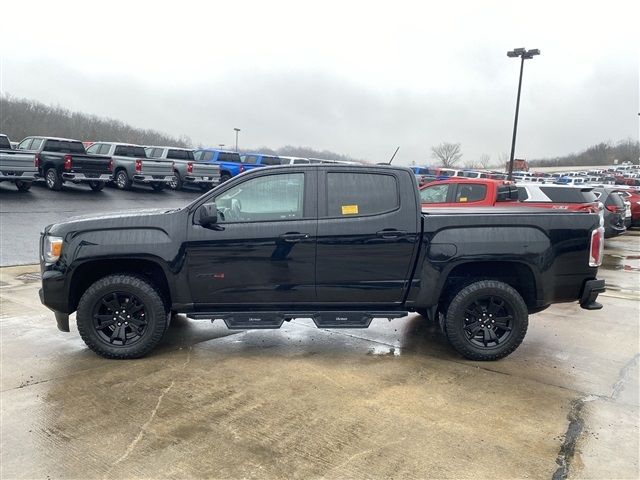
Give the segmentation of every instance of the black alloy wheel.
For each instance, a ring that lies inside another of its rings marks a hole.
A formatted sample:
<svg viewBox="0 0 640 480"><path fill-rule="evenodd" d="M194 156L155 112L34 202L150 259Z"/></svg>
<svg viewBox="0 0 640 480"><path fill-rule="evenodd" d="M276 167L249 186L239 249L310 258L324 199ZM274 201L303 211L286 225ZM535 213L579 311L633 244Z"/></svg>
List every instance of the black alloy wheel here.
<svg viewBox="0 0 640 480"><path fill-rule="evenodd" d="M137 296L127 292L111 292L104 296L95 304L93 314L93 326L99 338L108 345L121 346L130 346L141 340L146 333L147 323L145 305Z"/></svg>
<svg viewBox="0 0 640 480"><path fill-rule="evenodd" d="M511 354L523 341L528 325L528 308L521 295L511 286L502 282L493 280L480 280L462 288L453 298L447 309L444 324L444 331L451 345L466 358L474 360L496 360Z"/></svg>

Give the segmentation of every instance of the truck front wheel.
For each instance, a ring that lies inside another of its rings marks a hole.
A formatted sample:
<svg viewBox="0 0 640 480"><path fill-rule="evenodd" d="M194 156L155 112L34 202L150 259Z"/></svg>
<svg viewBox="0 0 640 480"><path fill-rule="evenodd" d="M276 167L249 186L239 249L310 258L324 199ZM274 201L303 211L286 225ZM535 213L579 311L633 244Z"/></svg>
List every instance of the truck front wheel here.
<svg viewBox="0 0 640 480"><path fill-rule="evenodd" d="M158 344L165 333L169 318L161 293L149 282L145 278L124 274L106 276L92 284L81 297L77 310L77 324L79 333L88 347L96 353L106 358L119 359L139 358L147 354Z"/></svg>
<svg viewBox="0 0 640 480"><path fill-rule="evenodd" d="M450 344L463 356L472 360L496 360L511 354L522 342L528 328L528 312L526 304L518 292L510 286L502 282L490 280L483 280L468 285L457 293L451 302L446 313L444 329Z"/></svg>

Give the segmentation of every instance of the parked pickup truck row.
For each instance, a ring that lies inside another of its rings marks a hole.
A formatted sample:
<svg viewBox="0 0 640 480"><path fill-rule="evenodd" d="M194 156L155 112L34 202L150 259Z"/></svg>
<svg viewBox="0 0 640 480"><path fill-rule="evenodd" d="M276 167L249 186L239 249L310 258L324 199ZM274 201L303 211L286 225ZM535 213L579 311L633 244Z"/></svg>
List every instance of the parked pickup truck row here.
<svg viewBox="0 0 640 480"><path fill-rule="evenodd" d="M19 191L29 191L37 173L37 169L35 165L35 153L27 152L22 152L13 150L9 138L5 135L0 135L0 182L8 181L14 183Z"/></svg>
<svg viewBox="0 0 640 480"><path fill-rule="evenodd" d="M603 257L603 220L598 213L532 208L444 208L423 210L415 178L410 169L388 166L318 165L259 168L227 181L184 207L83 217L47 226L39 239L42 279L41 302L54 311L59 330L69 332L69 315L75 312L79 333L90 349L107 358L123 359L145 356L162 340L172 313L179 312L195 319L223 320L229 329L277 328L294 318L311 318L320 328L366 328L374 318L400 318L412 310L439 323L451 346L468 359L495 360L512 353L524 339L530 316L557 302L577 302L586 310L603 308L596 300L606 287L596 274Z"/></svg>
<svg viewBox="0 0 640 480"><path fill-rule="evenodd" d="M85 150L83 142L65 138L32 136L24 139L18 144L16 150L12 150L10 140L4 135L0 135L0 181L13 181L19 190L27 191L34 180L43 179L51 190L60 190L65 182L88 184L93 191L101 191L107 182L113 182L119 189L128 190L134 185L149 185L155 190L161 190L167 187L178 189L186 185L196 185L205 191L220 183L220 166L196 160L192 150L170 147L144 147L130 144L113 142L94 142Z"/></svg>

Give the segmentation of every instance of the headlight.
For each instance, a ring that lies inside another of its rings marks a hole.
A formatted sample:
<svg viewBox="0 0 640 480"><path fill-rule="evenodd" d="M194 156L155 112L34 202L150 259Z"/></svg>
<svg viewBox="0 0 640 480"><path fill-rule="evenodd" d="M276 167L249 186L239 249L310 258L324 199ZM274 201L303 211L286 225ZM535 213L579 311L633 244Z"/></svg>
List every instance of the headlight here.
<svg viewBox="0 0 640 480"><path fill-rule="evenodd" d="M55 263L60 257L62 251L63 241L62 237L49 236L45 236L43 248L43 253L44 259L46 263Z"/></svg>

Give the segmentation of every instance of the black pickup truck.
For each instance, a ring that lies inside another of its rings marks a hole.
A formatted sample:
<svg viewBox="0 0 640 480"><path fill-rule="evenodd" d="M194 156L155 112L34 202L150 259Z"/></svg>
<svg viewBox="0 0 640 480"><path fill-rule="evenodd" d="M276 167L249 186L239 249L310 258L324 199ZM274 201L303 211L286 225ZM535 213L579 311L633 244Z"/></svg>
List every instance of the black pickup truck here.
<svg viewBox="0 0 640 480"><path fill-rule="evenodd" d="M109 358L133 358L145 355L161 340L173 312L181 312L194 319L222 319L230 329L277 328L292 318L312 318L319 328L367 328L373 318L398 318L412 310L439 322L452 346L468 359L497 360L513 352L524 339L529 314L541 311L553 303L578 301L586 310L602 308L595 300L604 289L604 281L595 279L602 258L603 232L600 214L530 209L440 209L422 212L415 176L408 168L374 166L294 165L258 169L239 175L180 209L127 212L80 218L46 227L40 239L42 280L41 301L55 312L59 330L69 331L69 314L75 311L79 333L92 351Z"/></svg>
<svg viewBox="0 0 640 480"><path fill-rule="evenodd" d="M18 150L32 151L36 156L36 165L38 169L38 177L44 179L48 188L52 190L60 190L64 182L87 183L93 191L101 191L107 182L111 181L113 164L109 157L98 155L90 155L86 153L83 143L76 140L52 137L43 137L31 136L22 140L18 146Z"/></svg>

